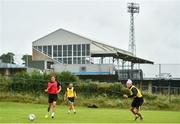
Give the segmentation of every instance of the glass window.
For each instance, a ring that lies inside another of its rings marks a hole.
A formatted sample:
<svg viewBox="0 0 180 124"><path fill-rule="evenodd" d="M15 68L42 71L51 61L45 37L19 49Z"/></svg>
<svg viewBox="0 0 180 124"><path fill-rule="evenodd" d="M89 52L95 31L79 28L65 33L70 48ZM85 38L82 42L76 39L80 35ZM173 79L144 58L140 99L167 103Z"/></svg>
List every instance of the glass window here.
<svg viewBox="0 0 180 124"><path fill-rule="evenodd" d="M86 63L85 58L86 57L82 57L82 64L85 64Z"/></svg>
<svg viewBox="0 0 180 124"><path fill-rule="evenodd" d="M68 45L68 56L72 56L72 45Z"/></svg>
<svg viewBox="0 0 180 124"><path fill-rule="evenodd" d="M55 63L51 62L47 62L47 69L52 69L52 65Z"/></svg>
<svg viewBox="0 0 180 124"><path fill-rule="evenodd" d="M73 45L73 56L77 56L77 51L76 46L78 45Z"/></svg>
<svg viewBox="0 0 180 124"><path fill-rule="evenodd" d="M33 46L33 48L38 49L38 47L37 46Z"/></svg>
<svg viewBox="0 0 180 124"><path fill-rule="evenodd" d="M78 56L81 56L81 45L79 44L77 48L78 52Z"/></svg>
<svg viewBox="0 0 180 124"><path fill-rule="evenodd" d="M43 46L43 53L46 54L47 54L47 46Z"/></svg>
<svg viewBox="0 0 180 124"><path fill-rule="evenodd" d="M79 57L77 58L78 64L81 64L81 58Z"/></svg>
<svg viewBox="0 0 180 124"><path fill-rule="evenodd" d="M52 58L55 59L57 62L58 60L58 58Z"/></svg>
<svg viewBox="0 0 180 124"><path fill-rule="evenodd" d="M85 44L82 44L82 56L85 56Z"/></svg>
<svg viewBox="0 0 180 124"><path fill-rule="evenodd" d="M77 58L75 56L73 59L73 64L77 64Z"/></svg>
<svg viewBox="0 0 180 124"><path fill-rule="evenodd" d="M90 56L90 44L86 44L86 56Z"/></svg>
<svg viewBox="0 0 180 124"><path fill-rule="evenodd" d="M53 46L53 57L57 57L57 53L58 49L57 50L57 45Z"/></svg>
<svg viewBox="0 0 180 124"><path fill-rule="evenodd" d="M63 64L67 64L67 58L63 58Z"/></svg>
<svg viewBox="0 0 180 124"><path fill-rule="evenodd" d="M62 57L62 45L58 45L58 57Z"/></svg>
<svg viewBox="0 0 180 124"><path fill-rule="evenodd" d="M52 46L48 46L48 56L52 57Z"/></svg>
<svg viewBox="0 0 180 124"><path fill-rule="evenodd" d="M67 45L63 45L63 55L64 57L67 56Z"/></svg>
<svg viewBox="0 0 180 124"><path fill-rule="evenodd" d="M42 46L38 46L38 48L37 49L42 52Z"/></svg>
<svg viewBox="0 0 180 124"><path fill-rule="evenodd" d="M86 60L86 64L90 64L90 57L86 57L85 62Z"/></svg>
<svg viewBox="0 0 180 124"><path fill-rule="evenodd" d="M58 60L61 64L62 62L62 58L58 58Z"/></svg>
<svg viewBox="0 0 180 124"><path fill-rule="evenodd" d="M68 64L72 64L72 58L68 58Z"/></svg>

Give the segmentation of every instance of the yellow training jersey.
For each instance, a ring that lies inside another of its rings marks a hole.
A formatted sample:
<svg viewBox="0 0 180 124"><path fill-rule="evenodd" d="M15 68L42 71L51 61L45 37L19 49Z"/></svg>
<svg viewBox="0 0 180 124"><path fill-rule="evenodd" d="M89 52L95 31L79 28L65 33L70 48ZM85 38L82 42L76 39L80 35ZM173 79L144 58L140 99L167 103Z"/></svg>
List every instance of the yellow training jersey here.
<svg viewBox="0 0 180 124"><path fill-rule="evenodd" d="M75 97L74 91L74 87L70 88L67 88L67 97Z"/></svg>
<svg viewBox="0 0 180 124"><path fill-rule="evenodd" d="M137 95L135 97L141 98L142 96L142 95L139 89L134 86L133 85L130 89L132 95L132 88L136 88L137 90Z"/></svg>

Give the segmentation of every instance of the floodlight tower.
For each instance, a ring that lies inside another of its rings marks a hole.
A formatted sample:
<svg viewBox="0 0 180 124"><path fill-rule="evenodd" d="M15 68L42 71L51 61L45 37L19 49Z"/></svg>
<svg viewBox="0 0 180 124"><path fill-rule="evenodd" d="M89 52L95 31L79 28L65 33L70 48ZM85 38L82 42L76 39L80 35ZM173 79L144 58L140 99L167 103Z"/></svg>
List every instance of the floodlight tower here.
<svg viewBox="0 0 180 124"><path fill-rule="evenodd" d="M130 24L129 39L129 45L128 49L135 57L136 53L136 49L135 40L135 36L134 21L134 15L135 13L139 13L139 4L137 3L128 3L127 5L128 13L130 13Z"/></svg>

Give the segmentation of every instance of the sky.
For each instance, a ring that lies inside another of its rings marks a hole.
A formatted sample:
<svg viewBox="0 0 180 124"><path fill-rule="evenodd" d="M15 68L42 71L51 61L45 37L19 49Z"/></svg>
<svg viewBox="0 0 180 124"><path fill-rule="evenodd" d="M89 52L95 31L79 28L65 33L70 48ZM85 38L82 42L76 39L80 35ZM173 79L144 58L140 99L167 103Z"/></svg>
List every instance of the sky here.
<svg viewBox="0 0 180 124"><path fill-rule="evenodd" d="M128 50L130 17L127 11L127 2L135 2L140 4L140 13L135 15L135 32L136 52L136 56L150 60L156 63L180 64L180 0L0 0L0 55L4 53L11 52L16 53L16 61L20 63L19 59L25 54L32 54L32 42L60 28L62 28L98 41L106 43L124 50Z"/></svg>

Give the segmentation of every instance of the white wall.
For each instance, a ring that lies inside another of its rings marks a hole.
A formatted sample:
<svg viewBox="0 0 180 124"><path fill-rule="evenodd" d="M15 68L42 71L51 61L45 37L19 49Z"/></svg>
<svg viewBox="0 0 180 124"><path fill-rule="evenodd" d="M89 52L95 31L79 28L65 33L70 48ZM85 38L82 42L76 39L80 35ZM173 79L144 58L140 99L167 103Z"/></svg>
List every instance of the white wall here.
<svg viewBox="0 0 180 124"><path fill-rule="evenodd" d="M91 44L91 41L87 39L74 34L70 32L66 31L62 29L60 29L48 35L37 40L33 42L33 46L44 45L60 45L64 44L62 45L71 44Z"/></svg>
<svg viewBox="0 0 180 124"><path fill-rule="evenodd" d="M86 65L76 64L72 65L66 64L54 64L54 68L56 72L69 71L73 73L77 73L80 72L81 67L86 67L86 72L108 72L112 74L114 73L114 65L110 64L102 64L104 65L98 64L84 64Z"/></svg>

